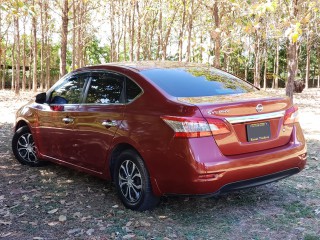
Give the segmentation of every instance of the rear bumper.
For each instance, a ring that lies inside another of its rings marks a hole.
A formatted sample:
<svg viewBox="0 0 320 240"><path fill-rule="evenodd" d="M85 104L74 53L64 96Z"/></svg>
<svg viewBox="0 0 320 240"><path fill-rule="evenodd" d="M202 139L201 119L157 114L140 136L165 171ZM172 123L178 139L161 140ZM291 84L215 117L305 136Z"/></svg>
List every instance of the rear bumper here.
<svg viewBox="0 0 320 240"><path fill-rule="evenodd" d="M287 170L267 175L250 179L245 180L232 183L226 185L221 188L215 193L214 194L224 193L234 191L240 190L248 188L260 186L266 184L280 180L293 175L300 172L300 168L293 168Z"/></svg>
<svg viewBox="0 0 320 240"><path fill-rule="evenodd" d="M268 150L232 156L224 156L219 150L215 143L211 144L204 138L189 140L189 148L192 149L191 154L184 154L185 158L180 160L176 158L172 160L171 168L167 170L166 178L157 179L157 185L162 195L198 195L202 196L211 195L262 185L288 177L301 171L305 166L307 157L306 150L306 146L303 135L298 139L294 131L291 141L284 146Z"/></svg>
<svg viewBox="0 0 320 240"><path fill-rule="evenodd" d="M211 193L203 194L199 194L193 195L191 196L198 197L211 197L216 196L220 194L236 191L248 188L256 187L270 183L275 182L298 173L301 171L299 168L294 168L286 170L263 176L245 180L240 181L231 183L225 185L215 192ZM170 195L172 194L167 194Z"/></svg>

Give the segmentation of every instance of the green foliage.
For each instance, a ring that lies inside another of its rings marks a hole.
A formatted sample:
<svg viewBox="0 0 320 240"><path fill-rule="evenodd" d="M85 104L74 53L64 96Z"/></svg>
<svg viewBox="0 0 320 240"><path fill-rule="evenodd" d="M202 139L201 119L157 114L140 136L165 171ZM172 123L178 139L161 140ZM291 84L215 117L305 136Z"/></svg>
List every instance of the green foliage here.
<svg viewBox="0 0 320 240"><path fill-rule="evenodd" d="M93 38L93 39L86 48L86 52L88 60L88 63L91 65L96 64L100 64L103 62L109 62L110 60L110 50L109 46L100 46L100 42L97 38Z"/></svg>

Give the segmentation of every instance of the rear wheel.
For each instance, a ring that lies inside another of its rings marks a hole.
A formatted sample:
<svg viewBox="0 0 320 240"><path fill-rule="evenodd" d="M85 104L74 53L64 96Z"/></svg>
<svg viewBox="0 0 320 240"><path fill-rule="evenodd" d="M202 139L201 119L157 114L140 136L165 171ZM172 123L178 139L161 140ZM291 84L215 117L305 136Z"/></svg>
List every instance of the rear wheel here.
<svg viewBox="0 0 320 240"><path fill-rule="evenodd" d="M116 188L121 200L126 207L130 209L140 211L149 210L155 207L159 203L159 198L155 196L152 191L151 186L149 175L143 161L139 155L135 152L131 150L127 150L121 153L115 166L114 173L114 177Z"/></svg>
<svg viewBox="0 0 320 240"><path fill-rule="evenodd" d="M12 149L15 156L18 161L22 164L32 166L34 167L41 166L45 163L41 161L40 162L36 154L36 149L34 140L32 135L28 127L27 126L23 126L18 129L14 134L12 141Z"/></svg>

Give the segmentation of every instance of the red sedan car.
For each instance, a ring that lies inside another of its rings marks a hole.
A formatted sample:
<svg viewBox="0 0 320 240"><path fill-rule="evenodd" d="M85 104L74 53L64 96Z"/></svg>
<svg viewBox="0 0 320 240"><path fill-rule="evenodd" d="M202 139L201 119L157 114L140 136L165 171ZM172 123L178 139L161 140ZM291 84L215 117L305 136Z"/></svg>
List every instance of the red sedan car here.
<svg viewBox="0 0 320 240"><path fill-rule="evenodd" d="M287 97L269 95L256 89L253 85L223 71L206 66L173 62L140 62L101 65L81 68L63 77L48 92L38 94L35 100L19 109L16 116L15 132L12 142L13 151L18 161L31 166L39 166L46 160L80 170L114 182L119 196L126 207L140 211L153 208L159 201L160 196L177 194L206 196L261 185L287 177L302 170L306 163L306 146L304 136L298 121L298 110Z"/></svg>

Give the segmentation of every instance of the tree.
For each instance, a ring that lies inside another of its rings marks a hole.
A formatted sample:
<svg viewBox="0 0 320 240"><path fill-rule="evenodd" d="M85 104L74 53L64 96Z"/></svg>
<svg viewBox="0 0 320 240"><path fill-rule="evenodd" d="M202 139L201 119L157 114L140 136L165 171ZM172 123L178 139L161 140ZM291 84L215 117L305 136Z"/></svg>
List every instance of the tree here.
<svg viewBox="0 0 320 240"><path fill-rule="evenodd" d="M37 20L35 12L35 0L32 0L32 9L33 13L32 20L32 29L33 45L32 43L33 51L32 49L33 55L32 53L33 61L33 73L32 78L33 76L32 85L32 89L35 93L37 90L37 53L38 55L37 46Z"/></svg>

